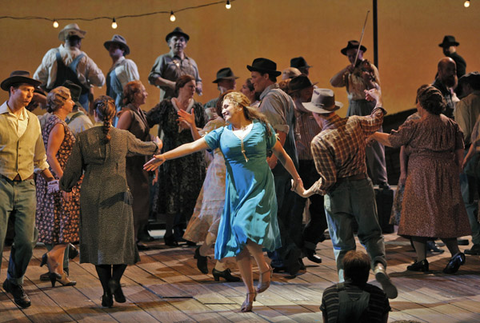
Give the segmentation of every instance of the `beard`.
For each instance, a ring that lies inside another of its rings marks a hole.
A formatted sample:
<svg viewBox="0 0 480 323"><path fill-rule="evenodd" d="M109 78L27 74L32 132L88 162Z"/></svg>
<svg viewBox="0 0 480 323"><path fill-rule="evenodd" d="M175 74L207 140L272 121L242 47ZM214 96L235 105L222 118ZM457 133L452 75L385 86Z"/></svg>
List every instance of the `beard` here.
<svg viewBox="0 0 480 323"><path fill-rule="evenodd" d="M453 88L457 86L457 84L458 80L456 75L452 75L447 78L444 79L443 82L447 87Z"/></svg>

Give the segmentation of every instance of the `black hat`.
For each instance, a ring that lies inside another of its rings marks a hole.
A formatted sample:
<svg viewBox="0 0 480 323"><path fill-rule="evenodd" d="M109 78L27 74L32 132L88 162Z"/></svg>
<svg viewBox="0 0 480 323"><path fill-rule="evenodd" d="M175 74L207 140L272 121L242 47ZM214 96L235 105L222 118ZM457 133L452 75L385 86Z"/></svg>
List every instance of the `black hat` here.
<svg viewBox="0 0 480 323"><path fill-rule="evenodd" d="M317 82L312 84L308 76L304 75L300 75L291 79L288 86L288 94L292 94L293 93L313 86L319 82Z"/></svg>
<svg viewBox="0 0 480 323"><path fill-rule="evenodd" d="M305 59L301 56L300 57L296 57L291 59L290 61L290 65L291 67L300 68L310 68L313 66L308 65Z"/></svg>
<svg viewBox="0 0 480 323"><path fill-rule="evenodd" d="M346 55L347 50L352 49L358 49L359 45L359 42L355 40L350 40L345 48L341 49L341 53L344 55ZM361 51L366 52L367 48L362 45L361 44L360 49Z"/></svg>
<svg viewBox="0 0 480 323"><path fill-rule="evenodd" d="M216 75L216 80L213 81L213 83L217 83L222 80L225 79L237 79L240 77L236 77L231 69L232 68L227 67L219 70Z"/></svg>
<svg viewBox="0 0 480 323"><path fill-rule="evenodd" d="M455 46L459 46L459 44L455 39L455 37L450 35L445 35L443 41L440 45L439 43L439 47L446 47Z"/></svg>
<svg viewBox="0 0 480 323"><path fill-rule="evenodd" d="M17 71L13 71L8 78L3 81L2 82L0 86L3 90L8 91L12 85L25 83L34 86L36 89L41 83L41 82L32 78L30 78L30 74L28 71L18 70Z"/></svg>
<svg viewBox="0 0 480 323"><path fill-rule="evenodd" d="M117 35L115 34L110 41L106 41L104 44L104 47L108 50L109 50L110 44L118 44L124 51L124 56L129 54L130 52L129 46L128 46L124 37L120 35Z"/></svg>
<svg viewBox="0 0 480 323"><path fill-rule="evenodd" d="M276 70L278 65L274 62L268 59L264 58L255 58L251 66L247 64L247 69L250 71L255 71L259 72L266 73L275 77L280 76L281 72Z"/></svg>
<svg viewBox="0 0 480 323"><path fill-rule="evenodd" d="M79 101L81 94L82 90L81 86L78 85L69 80L66 80L62 85L70 90L71 97L77 106L78 107L82 107L82 105Z"/></svg>
<svg viewBox="0 0 480 323"><path fill-rule="evenodd" d="M183 31L180 27L176 27L173 31L166 35L166 41L168 42L171 37L175 35L179 35L184 37L187 40L185 41L189 41L189 35L183 32Z"/></svg>

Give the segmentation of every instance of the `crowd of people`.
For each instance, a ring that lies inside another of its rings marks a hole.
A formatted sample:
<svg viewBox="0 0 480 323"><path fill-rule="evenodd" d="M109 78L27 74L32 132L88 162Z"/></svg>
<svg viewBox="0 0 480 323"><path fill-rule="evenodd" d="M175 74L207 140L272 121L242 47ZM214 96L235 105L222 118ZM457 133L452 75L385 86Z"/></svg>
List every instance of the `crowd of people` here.
<svg viewBox="0 0 480 323"><path fill-rule="evenodd" d="M473 247L465 253L480 254L480 225L478 221L477 149L479 145L480 73L472 72L457 78L457 64L466 68L466 62L455 52L458 44L453 36L446 36L440 45L447 56L438 63L438 73L431 85L420 85L416 95L417 114L389 135L381 132L384 115L379 70L363 56L367 48L353 39L340 51L350 63L329 80L333 87L346 87L349 103L347 118L336 114L344 105L336 100L334 90L318 88L308 77L310 67L302 56L291 59L291 66L281 72L273 60L258 57L245 67L252 73L237 92L236 74L228 67L220 68L215 78L220 95L203 104L193 98L203 90L197 63L184 53L190 36L178 27L165 36L171 52L157 57L147 81L160 88L160 103L144 112L147 94L134 61L124 58L131 52L124 37L117 35L104 43L113 61L107 77L80 48L86 33L73 23L59 32L60 47L49 50L32 78L27 71L15 71L0 84L10 96L0 108L0 196L0 251L4 246L9 219L15 232L4 290L12 294L16 304L24 309L32 304L21 285L37 239L48 248L40 263L49 269L40 279L70 287L77 283L69 276L68 261L79 254L74 245L79 243L80 262L94 264L103 289L102 306L109 307L126 301L120 282L126 267L140 260L138 250L148 249L148 222L151 212L163 217L165 224L164 245L175 248L184 242L196 247L194 254L199 271L209 274L207 257L214 244L216 263L212 271L214 280L243 281L247 293L241 312L251 311L257 294L268 290L274 273L285 273L293 277L305 267L304 258L317 264L323 261L315 252L317 244L327 238L326 229L332 241L340 284L326 290L321 308L327 322L336 322L337 316L366 319L371 315L385 321L389 310L388 298L396 298L399 292L388 275L384 240L378 219L374 188L389 189L384 146L402 147L400 185L403 189L398 234L411 239L418 258L407 270L428 272L427 240L442 239L452 255L443 272L456 273L467 257L459 250L457 238L472 234ZM94 100L92 88L106 83L106 94ZM233 258L242 278L233 275L226 261ZM383 289L366 284L370 270ZM259 271L259 283L254 287L252 256ZM38 117L31 111L41 104L48 111ZM356 252L356 235L368 254ZM345 307L350 294L362 302ZM151 135L151 128L158 125L158 136ZM310 220L304 225L303 220L306 210Z"/></svg>

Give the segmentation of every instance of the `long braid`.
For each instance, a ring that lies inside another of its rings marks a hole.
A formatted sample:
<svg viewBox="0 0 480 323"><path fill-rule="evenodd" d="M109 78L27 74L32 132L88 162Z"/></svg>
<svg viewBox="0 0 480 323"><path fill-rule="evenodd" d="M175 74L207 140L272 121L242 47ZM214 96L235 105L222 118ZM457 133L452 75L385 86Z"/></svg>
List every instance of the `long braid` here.
<svg viewBox="0 0 480 323"><path fill-rule="evenodd" d="M94 107L97 113L99 119L103 121L103 132L105 135L105 139L104 139L106 143L111 140L110 131L111 126L111 122L116 113L116 110L114 100L108 96L102 95L94 101Z"/></svg>

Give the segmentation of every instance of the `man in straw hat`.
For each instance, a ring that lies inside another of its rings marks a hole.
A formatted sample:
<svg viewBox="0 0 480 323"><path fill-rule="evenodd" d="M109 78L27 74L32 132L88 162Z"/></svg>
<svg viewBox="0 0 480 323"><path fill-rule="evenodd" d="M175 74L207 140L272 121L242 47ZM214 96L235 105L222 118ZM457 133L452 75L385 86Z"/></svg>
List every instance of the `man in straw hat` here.
<svg viewBox="0 0 480 323"><path fill-rule="evenodd" d="M251 65L246 65L251 74L252 82L256 92L260 94L261 103L259 109L267 118L269 122L275 130L280 142L298 170L298 160L294 134L295 126L294 104L292 98L280 89L276 81L281 72L277 70L277 63L265 58L256 58ZM292 275L296 275L300 269L301 246L303 241L301 232L302 228L302 217L295 211L295 193L291 191L290 175L280 163L277 164L277 158L273 155L267 160L275 178L275 187L278 205L278 220L282 242L282 247L269 255L272 260L272 266L277 271L285 271Z"/></svg>
<svg viewBox="0 0 480 323"><path fill-rule="evenodd" d="M14 214L14 227L15 232L14 243L11 248L7 277L3 284L5 292L12 294L15 303L22 308L28 308L32 303L22 288L25 273L29 262L32 256L37 237L35 225L36 199L34 172L42 175L49 181L54 180L48 165L39 121L36 115L26 109L33 97L35 88L39 86L40 82L31 78L29 73L24 71L15 71L1 83L1 88L9 93L9 99L0 106L0 164L0 252L3 252L7 224L10 216ZM0 256L0 267L2 260Z"/></svg>
<svg viewBox="0 0 480 323"><path fill-rule="evenodd" d="M368 61L363 59L363 55L367 48L355 40L350 40L345 48L341 49L341 53L348 58L350 64L331 78L330 82L333 87L346 87L348 95L349 104L347 116L355 115L364 116L369 115L374 107L374 102L370 102L365 99L364 90L375 88L380 88L380 80L378 70L373 64ZM384 146L376 142L368 146L366 152L368 173L374 184L378 184L380 188L389 189L387 175Z"/></svg>
<svg viewBox="0 0 480 323"><path fill-rule="evenodd" d="M77 24L73 23L66 26L58 33L58 39L64 43L57 48L50 49L43 58L42 62L35 72L33 78L40 81L42 88L48 91L62 85L67 79L82 87L82 94L80 98L80 102L87 111L89 110L89 102L93 102L93 90L92 86L102 87L106 81L104 75L91 58L84 52L80 50L82 41L85 36L86 31L81 30Z"/></svg>
<svg viewBox="0 0 480 323"><path fill-rule="evenodd" d="M457 77L459 78L466 74L466 67L467 66L466 62L457 52L457 47L459 46L459 42L456 41L454 36L449 35L445 35L443 41L438 46L442 48L444 55L451 58L455 61L457 70Z"/></svg>
<svg viewBox="0 0 480 323"><path fill-rule="evenodd" d="M321 130L312 113L303 106L303 102L310 102L313 94L315 83L312 83L306 75L300 75L291 80L288 87L288 93L294 100L295 105L296 127L297 138L296 143L299 162L299 167L298 172L302 180L305 187L309 187L319 179L319 175L316 171L310 146L313 139ZM305 227L303 231L303 251L305 256L311 261L315 263L321 263L322 259L316 255L316 247L317 243L324 241L325 237L324 233L328 226L327 226L324 208L324 199L322 195L315 194L309 198L310 202L308 209L310 216L310 220ZM303 213L307 199L297 196L298 207L295 208L297 212Z"/></svg>
<svg viewBox="0 0 480 323"><path fill-rule="evenodd" d="M124 58L130 53L130 49L124 37L120 35L114 35L112 39L104 43L104 47L109 51L109 54L112 59L112 65L108 73L106 82L107 86L107 95L114 99L117 111L120 111L123 106L123 89L126 84L131 81L140 80L140 78L137 66L133 60Z"/></svg>
<svg viewBox="0 0 480 323"><path fill-rule="evenodd" d="M235 90L236 86L236 81L239 77L238 78L228 66L219 70L216 75L216 79L212 82L217 84L217 87L221 95L229 90ZM219 97L217 97L205 103L204 107L210 119L216 115L216 107Z"/></svg>
<svg viewBox="0 0 480 323"><path fill-rule="evenodd" d="M320 179L316 182L304 193L304 197L308 197L314 194L324 195L327 220L331 236L340 281L344 281L343 268L343 258L349 250L355 250L356 246L353 228L354 222L358 223L358 231L357 236L372 260L372 267L376 278L389 298L396 298L397 290L386 273L387 262L386 262L384 241L381 229L378 223L374 189L371 181L368 177L365 156L366 139L380 128L385 113L378 90L374 89L365 92L369 94L369 99L376 98L376 104L370 115L341 118L336 113L343 105L335 100L334 92L329 89L314 89L311 102L303 104L312 114L323 130L312 140L311 148L317 171L320 175Z"/></svg>
<svg viewBox="0 0 480 323"><path fill-rule="evenodd" d="M189 40L189 35L184 32L181 28L176 27L173 31L167 34L165 39L171 51L158 57L155 62L148 77L149 83L160 88L160 101L166 98L170 98L175 96L175 83L178 78L183 75L190 75L195 78L196 84L196 91L200 96L202 93L202 83L196 62L191 58L186 55L184 51Z"/></svg>

